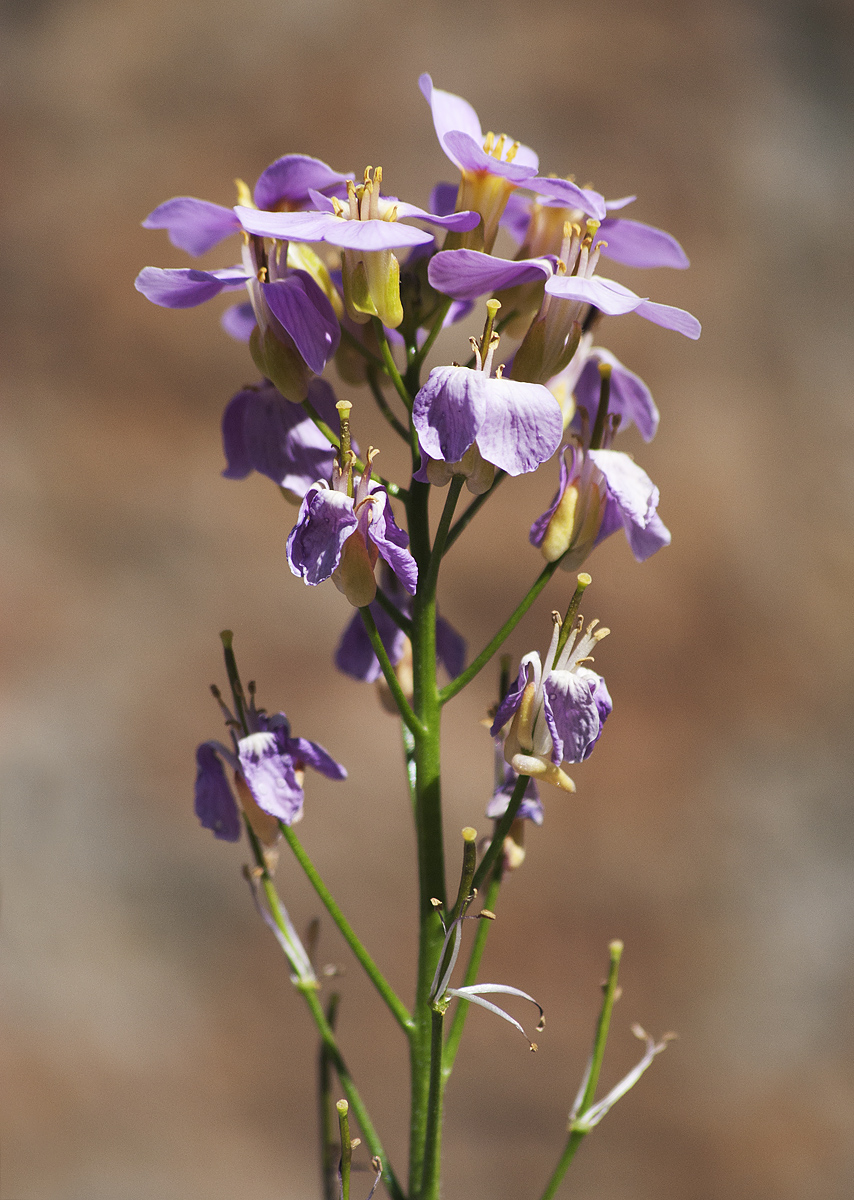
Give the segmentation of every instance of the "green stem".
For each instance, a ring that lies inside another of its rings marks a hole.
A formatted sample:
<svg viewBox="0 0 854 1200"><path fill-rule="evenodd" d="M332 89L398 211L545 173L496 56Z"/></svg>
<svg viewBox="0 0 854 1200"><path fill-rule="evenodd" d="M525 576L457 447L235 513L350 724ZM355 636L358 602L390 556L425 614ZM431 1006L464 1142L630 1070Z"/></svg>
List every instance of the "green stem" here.
<svg viewBox="0 0 854 1200"><path fill-rule="evenodd" d="M506 810L496 825L493 837L474 875L473 886L479 890L484 880L501 853L506 836L507 836L521 806L530 777L526 775L519 775Z"/></svg>
<svg viewBox="0 0 854 1200"><path fill-rule="evenodd" d="M342 1200L350 1200L350 1186L352 1155L352 1144L350 1135L348 1114L349 1106L346 1100L337 1101L336 1108L338 1113L341 1150L340 1166L341 1180L341 1194Z"/></svg>
<svg viewBox="0 0 854 1200"><path fill-rule="evenodd" d="M610 959L609 974L604 990L604 995L596 1030L587 1083L576 1116L582 1117L593 1104L605 1050L613 1007L617 996L617 981L619 964L623 946L621 942L615 941L609 945ZM587 1131L570 1128L564 1150L542 1194L541 1200L551 1200L559 1187L573 1158Z"/></svg>
<svg viewBox="0 0 854 1200"><path fill-rule="evenodd" d="M424 732L422 725L404 694L379 633L370 607L366 605L359 609L366 630L388 686L400 713L401 718L414 735Z"/></svg>
<svg viewBox="0 0 854 1200"><path fill-rule="evenodd" d="M379 994L406 1035L410 1037L413 1027L413 1021L407 1009L383 975L347 920L291 827L280 822L280 830L298 862L338 929Z"/></svg>
<svg viewBox="0 0 854 1200"><path fill-rule="evenodd" d="M437 1200L439 1194L443 1097L444 1083L442 1071L444 1014L436 1009L432 1010L429 1092L425 1145L423 1180L419 1195L421 1200Z"/></svg>
<svg viewBox="0 0 854 1200"><path fill-rule="evenodd" d="M451 1074L462 1036L465 1023L469 1008L469 1002L463 999L458 999L446 1040L443 1058L443 1075L446 1080ZM476 983L489 932L492 922L487 919L476 922L477 928L462 984L464 988ZM493 870L484 899L483 907L494 912L502 881L502 874L499 865Z"/></svg>
<svg viewBox="0 0 854 1200"><path fill-rule="evenodd" d="M382 369L383 365L380 359L375 355L357 338L342 324L341 327L341 335L344 340L373 366Z"/></svg>
<svg viewBox="0 0 854 1200"><path fill-rule="evenodd" d="M498 486L507 476L506 472L499 470L496 474L493 482L489 490L474 499L452 527L448 535L445 546L445 554L450 549L483 505L492 495Z"/></svg>
<svg viewBox="0 0 854 1200"><path fill-rule="evenodd" d="M322 1182L324 1200L338 1200L335 1172L335 1126L332 1114L332 1064L327 1046L321 1041L318 1059L318 1092ZM340 997L335 993L330 996L325 1013L326 1022L333 1031Z"/></svg>
<svg viewBox="0 0 854 1200"><path fill-rule="evenodd" d="M419 372L425 360L442 329L444 320L453 302L452 298L449 297L440 305L429 333L422 345L413 355L410 362L410 367L414 367Z"/></svg>
<svg viewBox="0 0 854 1200"><path fill-rule="evenodd" d="M307 398L302 403L302 407L318 429L337 450L341 449L341 439L320 416ZM389 496L405 500L408 495L407 489L403 488L373 471L371 476L385 488ZM364 461L353 456L352 461L354 469L359 473L363 473L365 469Z"/></svg>
<svg viewBox="0 0 854 1200"><path fill-rule="evenodd" d="M404 383L393 357L382 322L377 316L372 319L386 373L391 380L408 411L412 409L412 398Z"/></svg>
<svg viewBox="0 0 854 1200"><path fill-rule="evenodd" d="M454 511L462 488L465 481L463 475L456 475L451 480L439 524L437 528L425 580L423 586L424 596L431 596L435 594L439 571Z"/></svg>
<svg viewBox="0 0 854 1200"><path fill-rule="evenodd" d="M375 369L369 368L367 375L369 384L376 403L382 414L388 423L402 439L408 443L410 437L408 429L404 426L390 408L383 394L377 378Z"/></svg>
<svg viewBox="0 0 854 1200"><path fill-rule="evenodd" d="M518 607L480 654L463 672L442 689L439 694L439 701L442 706L457 694L477 675L503 643L535 601L551 578L560 563L560 559L547 564Z"/></svg>
<svg viewBox="0 0 854 1200"><path fill-rule="evenodd" d="M376 596L376 601L380 606L394 622L407 636L411 636L411 622L409 618L405 616L382 589L378 586Z"/></svg>

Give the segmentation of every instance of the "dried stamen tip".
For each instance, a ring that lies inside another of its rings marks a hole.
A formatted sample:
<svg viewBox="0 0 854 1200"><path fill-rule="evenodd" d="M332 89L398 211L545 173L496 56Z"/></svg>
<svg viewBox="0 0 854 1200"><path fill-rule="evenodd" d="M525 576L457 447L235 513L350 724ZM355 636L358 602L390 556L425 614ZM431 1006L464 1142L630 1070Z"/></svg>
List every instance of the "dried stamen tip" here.
<svg viewBox="0 0 854 1200"><path fill-rule="evenodd" d="M494 921L497 917L493 911L487 909L483 909L476 915L478 919L486 919L490 921Z"/></svg>
<svg viewBox="0 0 854 1200"><path fill-rule="evenodd" d="M562 626L563 622L560 612L556 610L552 610L551 615L552 620L554 625L559 628Z"/></svg>
<svg viewBox="0 0 854 1200"><path fill-rule="evenodd" d="M538 1046L535 1042L531 1042L530 1041L529 1046L531 1052L537 1052L538 1050Z"/></svg>
<svg viewBox="0 0 854 1200"><path fill-rule="evenodd" d="M433 897L429 900L431 905L434 909L441 909L443 906L442 901L437 898Z"/></svg>

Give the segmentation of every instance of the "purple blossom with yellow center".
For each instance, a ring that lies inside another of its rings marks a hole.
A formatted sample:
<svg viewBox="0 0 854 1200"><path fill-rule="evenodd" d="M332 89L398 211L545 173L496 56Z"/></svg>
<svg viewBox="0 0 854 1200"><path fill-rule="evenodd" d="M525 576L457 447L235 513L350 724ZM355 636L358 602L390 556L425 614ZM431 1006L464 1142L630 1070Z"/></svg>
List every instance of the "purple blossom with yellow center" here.
<svg viewBox="0 0 854 1200"><path fill-rule="evenodd" d="M518 775L527 775L570 792L575 792L575 785L562 769L562 763L578 763L590 756L613 705L603 678L583 664L591 660L590 652L610 631L599 628L596 619L585 628L580 615L561 646L562 625L557 613L551 643L543 664L535 651L522 658L518 679L499 707L490 732L493 737L504 736L504 759Z"/></svg>
<svg viewBox="0 0 854 1200"><path fill-rule="evenodd" d="M291 571L313 587L330 578L355 608L369 605L376 595L375 565L381 555L410 596L415 592L418 575L417 565L408 550L408 535L396 525L386 488L371 481L371 463L377 452L369 448L366 470L354 480L345 415L342 415L342 455L334 465L331 486L324 480L317 481L307 491L301 505L297 522L287 539L287 558ZM339 401L338 409L349 412L350 404Z"/></svg>
<svg viewBox="0 0 854 1200"><path fill-rule="evenodd" d="M362 324L377 315L388 328L396 328L404 317L400 298L399 263L392 250L432 243L433 234L402 222L414 219L450 230L469 230L477 224L478 216L473 212L459 212L444 216L429 213L418 207L381 194L382 170L369 168L365 170L363 183L357 186L349 180L346 202L312 191L314 211L279 213L262 212L239 205L234 210L245 229L256 236L300 242L323 242L341 249L344 299L348 316Z"/></svg>
<svg viewBox="0 0 854 1200"><path fill-rule="evenodd" d="M498 303L490 300L487 305L489 314L482 340L470 339L475 354L475 367L447 366L434 368L413 402L412 419L425 460L414 478L442 486L455 474L465 476L469 490L480 495L491 487L495 466L513 476L532 471L553 455L561 441L563 422L560 406L553 395L542 385L506 379L500 365L493 378L491 369L500 337L491 330Z"/></svg>
<svg viewBox="0 0 854 1200"><path fill-rule="evenodd" d="M254 686L249 684L250 698L242 710L248 732L241 736L243 726L224 704L217 689L212 689L222 709L231 733L231 748L213 740L202 743L196 750L195 812L202 825L222 840L237 841L240 835L241 810L264 846L273 845L279 836L278 821L290 826L302 817L304 798L303 784L306 766L332 779L341 781L347 777L346 769L335 761L322 746L302 737L293 737L285 713L269 715L256 707ZM226 775L226 765L233 771L234 791Z"/></svg>
<svg viewBox="0 0 854 1200"><path fill-rule="evenodd" d="M472 106L461 97L434 87L430 75L425 73L419 78L419 86L430 107L438 140L445 154L459 168L461 175L456 204L458 210L473 210L480 214L482 224L467 237L456 240L454 245L491 251L506 204L517 186L538 191L544 186L552 191L552 181L538 176L539 158L534 150L502 134L497 137L491 132L484 135L478 115ZM599 194L562 180L566 202L599 219L605 216L605 201Z"/></svg>

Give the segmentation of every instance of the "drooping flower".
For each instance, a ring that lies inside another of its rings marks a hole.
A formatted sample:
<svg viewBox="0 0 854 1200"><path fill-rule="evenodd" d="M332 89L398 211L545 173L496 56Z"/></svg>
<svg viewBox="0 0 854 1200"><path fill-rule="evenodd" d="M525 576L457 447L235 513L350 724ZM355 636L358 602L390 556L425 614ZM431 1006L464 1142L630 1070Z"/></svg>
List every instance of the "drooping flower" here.
<svg viewBox="0 0 854 1200"><path fill-rule="evenodd" d="M430 75L425 73L419 78L419 86L430 107L438 140L445 154L460 169L461 177L456 204L457 210L473 210L480 214L482 224L468 235L454 240L455 248L467 247L491 252L506 203L513 192L519 186L538 191L541 185L551 186L551 182L538 176L539 158L532 149L508 138L504 133L497 137L491 132L484 136L478 116L473 107L461 97L434 87ZM605 201L600 195L562 180L565 185L567 200L598 219L605 216Z"/></svg>
<svg viewBox="0 0 854 1200"><path fill-rule="evenodd" d="M562 626L556 613L555 626L550 646L543 665L537 652L530 653L522 659L516 684L501 703L490 731L493 737L504 736L504 759L517 774L530 776L571 792L575 791L575 785L562 769L562 763L578 763L587 758L601 735L604 723L612 709L612 703L603 679L583 663L590 661L590 650L610 632L606 629L597 629L598 621L593 621L584 629L583 619L579 616L558 654Z"/></svg>
<svg viewBox="0 0 854 1200"><path fill-rule="evenodd" d="M222 418L223 447L227 463L223 477L242 480L255 470L271 479L296 500L300 500L318 479L331 476L336 452L302 407L287 401L268 380L257 385L243 388L227 405ZM308 385L308 399L320 417L334 429L338 419L334 392L327 381L317 378Z"/></svg>
<svg viewBox="0 0 854 1200"><path fill-rule="evenodd" d="M554 453L561 440L563 424L560 406L545 386L504 379L501 366L492 377L493 361L500 337L491 330L497 303L490 302L486 329L480 342L470 338L475 355L476 367L447 366L434 368L414 400L412 418L423 454L433 461L424 462L414 478L443 486L455 473L466 476L468 489L478 495L491 487L495 466L514 476L532 471Z"/></svg>
<svg viewBox="0 0 854 1200"><path fill-rule="evenodd" d="M316 481L307 491L301 505L298 519L287 540L287 558L291 571L313 587L330 578L354 607L363 607L371 603L377 593L374 570L378 557L383 557L408 593L414 594L418 575L417 565L408 550L408 535L396 525L386 488L371 482L371 463L377 451L369 450L366 469L356 480L353 475L346 416L342 414L342 453L333 468L331 487L325 480ZM339 411L349 412L350 404L339 402Z"/></svg>
<svg viewBox="0 0 854 1200"><path fill-rule="evenodd" d="M610 367L609 415L619 418L619 429L624 429L634 423L645 441L650 442L658 429L659 412L647 385L605 348L593 345L593 331L582 335L575 353L569 364L556 376L549 380L548 386L560 404L564 417L564 424L580 435L582 431L582 414L587 413L589 427L595 419L600 401L602 379L599 367L603 364Z"/></svg>
<svg viewBox="0 0 854 1200"><path fill-rule="evenodd" d="M342 274L345 305L350 318L362 324L377 315L388 328L396 328L404 318L400 297L399 262L392 250L432 242L433 234L401 222L408 219L415 219L448 229L469 229L478 223L477 213L462 212L441 216L381 194L382 170L367 168L361 185L349 181L347 203L312 192L315 211L305 212L273 213L237 206L235 211L245 229L256 236L300 242L324 242L342 249Z"/></svg>
<svg viewBox="0 0 854 1200"><path fill-rule="evenodd" d="M551 505L531 526L530 542L540 548L547 561L561 560L561 569L576 571L596 546L618 529L623 528L635 559L641 563L671 541L671 536L658 515L659 492L646 473L625 453L608 449L585 450L576 437L561 456L559 486Z"/></svg>
<svg viewBox="0 0 854 1200"><path fill-rule="evenodd" d="M348 776L346 770L319 745L302 737L292 737L289 722L283 713L269 715L256 707L254 687L250 685L250 698L243 710L249 732L240 737L243 726L224 704L217 690L212 689L224 713L231 735L231 748L217 741L205 741L196 750L195 812L202 825L222 840L237 841L240 834L242 810L260 841L268 847L279 837L278 820L289 826L301 818L304 799L303 784L305 769L308 765L330 779L342 780ZM231 768L239 803L226 777L225 764Z"/></svg>

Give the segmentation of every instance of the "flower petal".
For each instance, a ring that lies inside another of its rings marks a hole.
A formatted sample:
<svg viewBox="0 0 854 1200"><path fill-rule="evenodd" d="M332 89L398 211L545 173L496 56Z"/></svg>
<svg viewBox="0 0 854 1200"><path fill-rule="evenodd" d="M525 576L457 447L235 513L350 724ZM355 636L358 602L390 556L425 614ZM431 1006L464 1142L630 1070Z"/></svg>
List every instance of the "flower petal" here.
<svg viewBox="0 0 854 1200"><path fill-rule="evenodd" d="M368 526L369 537L377 547L381 556L389 565L407 592L414 595L417 585L418 569L414 559L407 548L409 541L408 534L397 526L388 497L384 490L378 489L372 493L372 509Z"/></svg>
<svg viewBox="0 0 854 1200"><path fill-rule="evenodd" d="M296 769L300 769L302 765L308 765L328 778L335 780L342 780L347 778L347 770L335 760L329 754L324 748L309 740L301 737L286 739L285 746L287 754L292 758Z"/></svg>
<svg viewBox="0 0 854 1200"><path fill-rule="evenodd" d="M524 187L558 201L561 205L569 208L578 209L600 221L606 216L606 203L604 197L591 189L584 189L565 179L537 176L526 181Z"/></svg>
<svg viewBox="0 0 854 1200"><path fill-rule="evenodd" d="M215 749L215 743L202 743L196 750L197 774L195 784L195 812L203 827L212 830L218 839L234 842L240 839L241 824L238 806L226 777L223 765Z"/></svg>
<svg viewBox="0 0 854 1200"><path fill-rule="evenodd" d="M194 307L211 299L223 291L234 290L245 285L248 277L241 266L208 272L191 268L167 269L146 266L136 278L134 287L156 305L171 308L183 308Z"/></svg>
<svg viewBox="0 0 854 1200"><path fill-rule="evenodd" d="M563 419L559 404L550 391L542 385L501 378L487 379L486 413L477 435L478 447L486 460L513 476L532 471L554 454L560 444L563 431Z"/></svg>
<svg viewBox="0 0 854 1200"><path fill-rule="evenodd" d="M330 301L311 277L303 271L294 271L286 278L261 285L263 295L273 314L293 340L299 353L312 371L319 374L337 348L340 340L340 327Z"/></svg>
<svg viewBox="0 0 854 1200"><path fill-rule="evenodd" d="M450 623L438 615L436 622L436 646L437 658L451 679L459 675L465 667L466 655L466 642Z"/></svg>
<svg viewBox="0 0 854 1200"><path fill-rule="evenodd" d="M650 441L656 433L659 421L659 413L649 390L640 377L630 371L609 351L598 347L591 350L573 390L578 407L586 409L592 423L598 410L601 381L598 364L605 363L612 367L609 403L609 412L621 417L621 429L634 422L645 441Z"/></svg>
<svg viewBox="0 0 854 1200"><path fill-rule="evenodd" d="M231 337L243 342L248 342L257 323L251 301L234 305L225 310L220 320L222 327Z"/></svg>
<svg viewBox="0 0 854 1200"><path fill-rule="evenodd" d="M310 488L302 502L297 523L287 539L287 558L292 573L303 578L308 585L315 586L329 578L339 564L344 543L356 528L357 522L352 499L342 493L315 486Z"/></svg>
<svg viewBox="0 0 854 1200"><path fill-rule="evenodd" d="M455 213L452 208L451 212L443 215L435 215L417 206L400 201L390 197L382 197L383 205L392 205L397 209L398 219L417 219L453 231L468 231L474 228L480 221L480 214L470 210Z"/></svg>
<svg viewBox="0 0 854 1200"><path fill-rule="evenodd" d="M486 414L486 381L481 373L462 367L444 366L432 369L427 381L416 395L413 407L413 423L417 431L422 448L430 457L448 462L458 462L473 443Z"/></svg>
<svg viewBox="0 0 854 1200"><path fill-rule="evenodd" d="M280 157L261 173L254 190L254 201L259 209L272 209L281 203L300 204L307 202L311 188L318 191L331 190L333 194L346 194L346 181L353 178L353 173L340 174L320 160L306 155L292 154Z"/></svg>
<svg viewBox="0 0 854 1200"><path fill-rule="evenodd" d="M303 790L298 781L291 760L281 753L275 732L258 732L241 739L237 744L242 774L253 797L261 809L289 825L301 816L304 796Z"/></svg>
<svg viewBox="0 0 854 1200"><path fill-rule="evenodd" d="M604 256L626 265L642 268L669 267L683 270L691 264L678 241L663 230L630 219L606 217L601 224L596 236L608 244L601 252Z"/></svg>
<svg viewBox="0 0 854 1200"><path fill-rule="evenodd" d="M477 139L466 132L450 131L441 139L441 143L448 157L460 167L461 171L486 174L500 177L515 185L522 185L535 176L538 168L538 157L534 151L528 147L520 145L512 162L502 161L485 152L482 145L482 139Z"/></svg>
<svg viewBox="0 0 854 1200"><path fill-rule="evenodd" d="M562 751L557 762L563 761L574 763L584 761L599 735L601 723L598 706L594 700L587 680L580 671L558 670L550 673L543 686L543 704L546 715L551 714L557 739L552 731L556 751Z"/></svg>
<svg viewBox="0 0 854 1200"><path fill-rule="evenodd" d="M506 260L468 249L440 251L431 261L428 268L428 278L432 287L445 294L461 300L473 300L480 296L524 283L548 279L554 274L557 260L553 256L518 261Z"/></svg>
<svg viewBox="0 0 854 1200"><path fill-rule="evenodd" d="M434 87L430 74L424 73L419 78L419 86L421 91L431 108L435 131L440 144L451 159L459 168L461 165L446 148L444 140L446 134L454 130L466 132L477 141L483 143L483 134L478 116L473 106L461 97Z"/></svg>
<svg viewBox="0 0 854 1200"><path fill-rule="evenodd" d="M168 200L151 212L141 224L148 229L168 229L171 243L195 256L203 254L229 235L240 230L240 223L232 209L192 197L183 196Z"/></svg>

